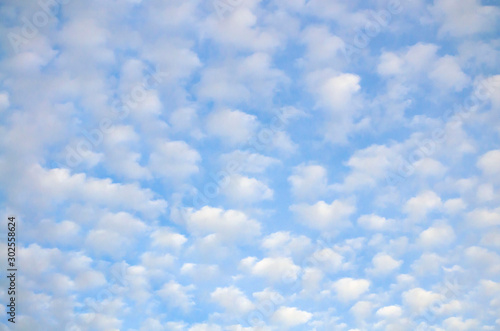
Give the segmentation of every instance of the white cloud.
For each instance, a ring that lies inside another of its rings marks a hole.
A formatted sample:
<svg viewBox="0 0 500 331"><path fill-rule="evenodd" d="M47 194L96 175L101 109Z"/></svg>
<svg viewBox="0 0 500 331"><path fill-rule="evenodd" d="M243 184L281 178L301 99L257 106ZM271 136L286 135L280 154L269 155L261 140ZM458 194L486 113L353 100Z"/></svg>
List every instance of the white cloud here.
<svg viewBox="0 0 500 331"><path fill-rule="evenodd" d="M328 204L323 201L320 201L313 205L305 204L299 204L290 206L290 210L295 213L300 221L306 225L314 229L330 231L350 224L349 219L350 215L355 212L355 207L347 202L343 202L335 199L331 204Z"/></svg>
<svg viewBox="0 0 500 331"><path fill-rule="evenodd" d="M360 77L354 74L333 72L328 69L315 71L309 74L307 78L307 83L310 91L315 97L316 102L315 106L323 111L326 120L323 129L325 140L335 144L345 144L349 136L356 128L355 119L359 116L358 111L361 105L360 92L361 88L360 83Z"/></svg>
<svg viewBox="0 0 500 331"><path fill-rule="evenodd" d="M425 217L428 213L441 207L442 204L441 199L435 192L429 190L423 192L412 198L407 201L403 207L403 211L413 218L418 219Z"/></svg>
<svg viewBox="0 0 500 331"><path fill-rule="evenodd" d="M225 242L231 242L236 243L250 240L260 235L261 225L256 221L250 218L241 211L233 210L226 210L206 206L196 211L189 209L186 216L186 224L189 232L196 236L201 236L213 234L217 235L217 237Z"/></svg>
<svg viewBox="0 0 500 331"><path fill-rule="evenodd" d="M477 246L470 246L465 251L465 257L468 263L474 267L479 270L483 270L488 273L497 274L500 270L500 256L495 252L489 250L485 248Z"/></svg>
<svg viewBox="0 0 500 331"><path fill-rule="evenodd" d="M455 37L464 37L473 35L479 33L493 31L497 23L500 16L500 10L494 6L488 6L482 5L480 0L465 0L458 4L451 0L437 0L430 9L436 20L442 24L439 30L440 35L443 36L448 34Z"/></svg>
<svg viewBox="0 0 500 331"><path fill-rule="evenodd" d="M454 198L456 199L451 199L447 200L444 204L444 208L447 213L451 214L455 214L460 212L464 210L467 206L465 202L460 198Z"/></svg>
<svg viewBox="0 0 500 331"><path fill-rule="evenodd" d="M441 57L437 55L438 46L434 44L417 43L399 54L391 52L384 52L381 56L377 71L380 75L388 77L396 77L398 81L406 83L412 82L414 83L426 76L437 87L443 90L447 91L451 90L460 91L466 87L470 80L468 76L462 71L458 58L448 55Z"/></svg>
<svg viewBox="0 0 500 331"><path fill-rule="evenodd" d="M492 227L500 225L500 207L492 210L484 208L477 208L466 214L467 221L470 225L477 228L485 228Z"/></svg>
<svg viewBox="0 0 500 331"><path fill-rule="evenodd" d="M190 147L185 141L163 141L157 143L153 152L150 156L149 161L151 171L160 176L163 177L175 180L184 179L199 171L198 164L201 158L198 152Z"/></svg>
<svg viewBox="0 0 500 331"><path fill-rule="evenodd" d="M279 232L272 233L262 239L262 248L266 249L269 255L276 256L291 256L293 257L298 256L303 257L307 252L311 250L312 246L311 239L308 237L303 235L297 236L293 235L288 232L281 231Z"/></svg>
<svg viewBox="0 0 500 331"><path fill-rule="evenodd" d="M343 278L333 283L332 287L336 292L338 298L342 301L350 301L358 299L360 296L368 291L370 286L370 281L363 279L355 279L347 277L348 278Z"/></svg>
<svg viewBox="0 0 500 331"><path fill-rule="evenodd" d="M277 165L281 163L278 159L260 154L256 153L252 153L248 151L237 150L230 153L221 155L220 159L224 169L229 168L234 164L236 165L238 171L242 173L262 173L266 171L270 167Z"/></svg>
<svg viewBox="0 0 500 331"><path fill-rule="evenodd" d="M396 260L391 256L385 253L379 253L374 256L372 260L373 268L367 269L367 272L377 276L380 275L386 275L392 273L398 269L402 265L403 261L401 260Z"/></svg>
<svg viewBox="0 0 500 331"><path fill-rule="evenodd" d="M202 71L200 81L196 87L198 97L203 100L213 100L222 106L231 105L259 103L265 102L273 97L279 86L288 82L286 75L280 70L273 68L272 63L272 59L268 54L259 52L237 60L230 61L225 61L223 65L215 66L209 66Z"/></svg>
<svg viewBox="0 0 500 331"><path fill-rule="evenodd" d="M254 309L254 305L244 294L241 290L233 286L221 288L221 287L216 288L210 295L211 299L226 309L226 311L232 315L239 315L244 314Z"/></svg>
<svg viewBox="0 0 500 331"><path fill-rule="evenodd" d="M310 66L315 67L327 64L330 66L335 64L338 66L340 62L344 59L344 52L343 52L345 45L344 41L339 37L331 34L326 26L310 26L304 29L302 33L301 40L307 47L305 58Z"/></svg>
<svg viewBox="0 0 500 331"><path fill-rule="evenodd" d="M275 311L271 318L272 322L282 325L286 327L291 327L299 325L306 323L314 316L310 313L305 311L302 311L294 307L281 307L276 311Z"/></svg>
<svg viewBox="0 0 500 331"><path fill-rule="evenodd" d="M169 228L161 227L151 233L150 237L152 238L152 246L172 248L176 250L180 249L187 241L187 239L184 235L171 231Z"/></svg>
<svg viewBox="0 0 500 331"><path fill-rule="evenodd" d="M3 91L1 92L0 93L0 111L4 111L6 109L10 106L9 96L8 92Z"/></svg>
<svg viewBox="0 0 500 331"><path fill-rule="evenodd" d="M328 192L328 184L327 171L323 166L317 165L306 165L302 164L293 168L293 175L288 177L289 184L290 182L292 194L297 198L301 200L313 200L318 198Z"/></svg>
<svg viewBox="0 0 500 331"><path fill-rule="evenodd" d="M436 61L433 70L429 74L429 78L434 81L436 85L446 90L450 89L454 89L455 91L459 91L463 90L469 81L469 77L462 71L460 66L456 58L448 55L447 55Z"/></svg>
<svg viewBox="0 0 500 331"><path fill-rule="evenodd" d="M293 263L292 259L283 257L277 257L265 258L257 262L255 258L250 257L242 260L240 264L241 267L250 271L254 275L266 278L272 282L284 282L295 281L301 268Z"/></svg>
<svg viewBox="0 0 500 331"><path fill-rule="evenodd" d="M437 224L421 232L417 240L418 244L426 248L434 248L439 246L448 245L452 243L455 239L455 233L452 227L446 224Z"/></svg>
<svg viewBox="0 0 500 331"><path fill-rule="evenodd" d="M390 306L386 306L381 308L377 310L376 315L381 317L385 319L395 319L399 318L402 314L403 312L400 306L394 305Z"/></svg>
<svg viewBox="0 0 500 331"><path fill-rule="evenodd" d="M473 330L477 330L481 326L480 321L473 319L468 319L464 321L462 317L450 317L443 321L443 327L444 327L449 330L464 331Z"/></svg>
<svg viewBox="0 0 500 331"><path fill-rule="evenodd" d="M500 150L492 150L482 155L477 162L477 166L483 171L483 173L489 176L496 176L500 174L500 170L498 164L500 164Z"/></svg>
<svg viewBox="0 0 500 331"><path fill-rule="evenodd" d="M424 310L428 308L435 303L443 299L442 295L431 291L427 291L421 288L414 288L407 291L402 294L402 298L404 303L411 311L411 313L420 314L424 312Z"/></svg>
<svg viewBox="0 0 500 331"><path fill-rule="evenodd" d="M157 293L161 298L165 300L170 307L180 308L185 311L189 311L195 304L193 300L193 295L188 293L194 289L193 285L188 286L184 286L172 280L162 286L160 290L157 291Z"/></svg>
<svg viewBox="0 0 500 331"><path fill-rule="evenodd" d="M258 202L264 200L273 200L274 191L271 189L264 183L254 178L250 178L245 176L239 175L233 175L227 178L228 183L222 186L222 193L230 200L235 202L252 203Z"/></svg>
<svg viewBox="0 0 500 331"><path fill-rule="evenodd" d="M368 215L363 215L359 217L357 221L358 225L366 229L374 231L394 231L397 225L396 221L392 219L388 219L374 214Z"/></svg>
<svg viewBox="0 0 500 331"><path fill-rule="evenodd" d="M411 266L411 269L419 276L434 274L438 274L442 270L442 266L446 264L446 259L440 256L435 253L430 253L428 252L421 255L419 259L414 262Z"/></svg>
<svg viewBox="0 0 500 331"><path fill-rule="evenodd" d="M72 174L66 169L56 168L48 170L38 165L34 165L27 169L24 179L28 182L32 190L23 195L15 195L11 196L18 200L15 204L25 205L24 199L28 199L41 207L50 203L60 203L69 199L75 203L84 201L88 204L99 206L105 206L110 209L129 210L137 210L153 218L164 211L168 203L162 199L154 199L156 195L151 190L141 188L136 184L127 184L113 183L110 178L104 179L89 177L82 173Z"/></svg>
<svg viewBox="0 0 500 331"><path fill-rule="evenodd" d="M447 169L442 163L436 160L429 158L424 158L419 160L413 164L415 168L416 173L423 177L442 176L446 173Z"/></svg>
<svg viewBox="0 0 500 331"><path fill-rule="evenodd" d="M247 114L238 110L223 109L210 113L208 116L206 125L208 134L219 138L230 145L241 144L246 143L254 134L259 124L256 116Z"/></svg>
<svg viewBox="0 0 500 331"><path fill-rule="evenodd" d="M349 311L357 320L361 320L362 321L367 319L370 317L375 306L375 304L371 302L367 301L359 301L351 307Z"/></svg>

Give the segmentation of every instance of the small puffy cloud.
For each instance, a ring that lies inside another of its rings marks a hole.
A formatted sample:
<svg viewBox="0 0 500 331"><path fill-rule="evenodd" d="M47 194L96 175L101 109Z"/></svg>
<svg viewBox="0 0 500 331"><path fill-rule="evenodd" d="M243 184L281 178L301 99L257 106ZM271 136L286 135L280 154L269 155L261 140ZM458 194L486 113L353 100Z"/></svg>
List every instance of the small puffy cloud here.
<svg viewBox="0 0 500 331"><path fill-rule="evenodd" d="M289 232L279 231L271 234L263 238L261 246L272 256L301 256L305 253L310 250L312 246L311 239L303 235L297 236L293 235Z"/></svg>
<svg viewBox="0 0 500 331"><path fill-rule="evenodd" d="M233 286L229 286L231 287L218 288L210 294L211 299L226 309L227 312L231 314L235 314L239 315L244 314L254 309L254 305L244 294L241 290Z"/></svg>
<svg viewBox="0 0 500 331"><path fill-rule="evenodd" d="M280 70L273 67L272 58L269 54L258 52L243 58L239 58L232 61L224 61L222 65L207 66L201 73L201 77L199 82L196 87L197 94L200 99L212 100L223 105L231 105L259 103L268 100L274 96L277 89L281 84L286 84L288 80L287 76Z"/></svg>
<svg viewBox="0 0 500 331"><path fill-rule="evenodd" d="M199 121L197 113L195 108L190 107L181 107L172 112L169 119L169 122L174 132L189 132L193 137L198 139L203 137L203 134L200 129Z"/></svg>
<svg viewBox="0 0 500 331"><path fill-rule="evenodd" d="M240 267L249 271L254 275L266 278L272 282L277 282L281 281L283 282L294 281L297 279L300 267L294 264L292 258L278 257L268 257L256 262L256 259L252 257L244 258L240 263Z"/></svg>
<svg viewBox="0 0 500 331"><path fill-rule="evenodd" d="M199 323L194 325L187 330L189 331L221 331L223 330L220 326L213 324Z"/></svg>
<svg viewBox="0 0 500 331"><path fill-rule="evenodd" d="M331 65L338 62L344 58L344 51L345 43L341 38L330 33L327 26L312 26L306 27L302 33L301 42L306 45L307 49L305 57L309 66L314 67L326 64Z"/></svg>
<svg viewBox="0 0 500 331"><path fill-rule="evenodd" d="M486 271L487 273L496 274L500 273L500 256L495 252L482 247L476 246L470 246L465 251L465 255L466 261L477 269Z"/></svg>
<svg viewBox="0 0 500 331"><path fill-rule="evenodd" d="M467 206L465 202L460 198L455 198L453 199L448 199L444 204L444 210L449 214L455 214L460 212L464 210Z"/></svg>
<svg viewBox="0 0 500 331"><path fill-rule="evenodd" d="M458 3L452 0L438 0L429 8L434 17L441 25L438 33L442 36L449 34L454 37L464 37L473 35L479 33L494 31L500 17L500 8L493 6L482 5L481 1L477 0L464 0Z"/></svg>
<svg viewBox="0 0 500 331"><path fill-rule="evenodd" d="M241 211L233 210L223 210L223 209L206 206L196 211L188 209L186 216L187 227L189 232L197 236L202 236L214 234L220 239L226 242L231 242L236 243L242 240L249 240L259 235L261 227L260 223L250 218Z"/></svg>
<svg viewBox="0 0 500 331"><path fill-rule="evenodd" d="M335 144L343 144L347 142L347 138L356 128L355 120L358 116L358 112L361 102L359 92L361 90L360 81L360 77L354 74L346 73L339 74L326 69L316 71L310 74L307 79L310 91L316 98L316 107L322 110L326 119L324 129L325 140Z"/></svg>
<svg viewBox="0 0 500 331"><path fill-rule="evenodd" d="M352 107L352 101L353 97L360 89L360 77L353 74L341 74L339 75L330 77L324 81L320 89L321 104L335 112L346 111Z"/></svg>
<svg viewBox="0 0 500 331"><path fill-rule="evenodd" d="M377 71L381 75L387 77L395 77L400 81L416 81L424 75L437 87L446 91L452 90L459 91L463 90L471 79L461 70L459 59L453 56L447 55L441 57L437 56L438 46L433 44L418 43L408 48L405 52L397 54L392 52L384 52L381 56Z"/></svg>
<svg viewBox="0 0 500 331"><path fill-rule="evenodd" d="M56 222L52 220L48 219L42 219L37 225L36 227L29 229L24 230L33 238L36 238L40 242L54 244L68 244L75 243L79 241L78 235L81 231L81 227L76 223L72 221L66 220L60 222Z"/></svg>
<svg viewBox="0 0 500 331"><path fill-rule="evenodd" d="M382 275L386 275L391 273L398 269L402 265L403 261L399 260L396 260L391 256L385 253L379 253L374 256L372 260L373 268L367 269L367 272L377 276Z"/></svg>
<svg viewBox="0 0 500 331"><path fill-rule="evenodd" d="M382 145L372 145L364 149L357 150L349 159L345 164L351 169L350 173L345 176L342 184L336 184L335 186L338 190L350 192L359 189L363 189L367 187L375 187L381 180L385 180L388 172L392 168L398 157L398 152L397 147L394 147Z"/></svg>
<svg viewBox="0 0 500 331"><path fill-rule="evenodd" d="M230 200L236 202L249 203L253 203L265 200L272 200L274 193L274 191L265 184L257 179L235 174L227 178L227 183L222 186L221 192Z"/></svg>
<svg viewBox="0 0 500 331"><path fill-rule="evenodd" d="M444 298L443 295L429 291L427 291L421 288L414 288L407 291L402 294L402 298L404 303L411 311L411 312L416 314L423 313L425 309L429 308L430 306Z"/></svg>
<svg viewBox="0 0 500 331"><path fill-rule="evenodd" d="M368 230L377 231L390 231L395 230L397 225L396 221L392 219L388 219L374 214L368 215L363 215L358 218L357 223L360 226Z"/></svg>
<svg viewBox="0 0 500 331"><path fill-rule="evenodd" d="M155 194L151 190L142 188L135 184L128 184L114 183L110 178L102 179L88 177L82 173L72 174L66 169L56 168L47 170L38 165L33 165L27 171L24 178L32 189L28 194L14 194L15 199L13 203L25 204L24 200L28 199L33 203L41 207L48 204L58 204L62 201L70 200L76 203L83 202L97 206L104 206L111 210L130 210L139 211L148 216L153 217L164 212L167 206L166 200L160 199L155 199Z"/></svg>
<svg viewBox="0 0 500 331"><path fill-rule="evenodd" d="M496 247L500 247L500 230L492 230L494 231L489 231L483 235L480 242L482 245Z"/></svg>
<svg viewBox="0 0 500 331"><path fill-rule="evenodd" d="M171 231L169 228L161 227L152 232L150 236L152 240L152 246L172 248L172 249L177 250L181 248L183 244L188 240L184 235Z"/></svg>
<svg viewBox="0 0 500 331"><path fill-rule="evenodd" d="M290 206L290 210L295 213L299 220L307 226L319 230L333 230L350 224L349 220L349 216L355 212L355 207L347 202L343 202L335 199L330 205L323 201L320 201L313 205L305 204L299 204Z"/></svg>
<svg viewBox="0 0 500 331"><path fill-rule="evenodd" d="M333 283L332 287L335 291L337 293L337 297L342 301L350 301L358 299L361 295L368 291L370 286L370 281L363 279L354 279L349 277L347 278L343 278Z"/></svg>
<svg viewBox="0 0 500 331"><path fill-rule="evenodd" d="M115 257L122 256L126 253L128 247L132 245L136 236L146 231L148 227L140 220L125 212L121 212L116 214L108 213L101 218L98 223L88 234L85 241L85 246L98 253L108 255Z"/></svg>
<svg viewBox="0 0 500 331"><path fill-rule="evenodd" d="M310 313L305 311L302 311L294 307L281 307L275 311L271 317L272 322L283 326L288 328L292 327L306 323L314 316Z"/></svg>
<svg viewBox="0 0 500 331"><path fill-rule="evenodd" d="M429 177L442 176L446 173L447 169L442 163L438 161L431 158L423 158L414 163L413 165L415 168L416 173L423 177Z"/></svg>
<svg viewBox="0 0 500 331"><path fill-rule="evenodd" d="M390 306L386 306L381 308L377 310L376 315L382 318L387 319L395 319L399 318L402 314L402 312L403 312L401 307L396 305L392 305Z"/></svg>
<svg viewBox="0 0 500 331"><path fill-rule="evenodd" d="M192 263L184 263L181 268L179 272L183 275L187 275L197 282L200 282L212 279L214 279L220 275L219 265L196 264Z"/></svg>
<svg viewBox="0 0 500 331"><path fill-rule="evenodd" d="M440 256L435 253L428 253L428 252L421 255L419 259L418 259L411 265L411 269L413 270L416 275L421 276L425 275L436 274L440 272L442 268L442 266L446 263L446 259Z"/></svg>
<svg viewBox="0 0 500 331"><path fill-rule="evenodd" d="M470 79L462 70L458 62L458 59L452 56L447 55L437 60L432 71L429 74L429 78L438 86L446 90L452 89L456 91L461 91L468 83Z"/></svg>
<svg viewBox="0 0 500 331"><path fill-rule="evenodd" d="M163 285L160 290L157 291L157 294L164 300L165 300L170 307L179 308L184 311L188 311L196 304L193 300L193 295L188 293L194 289L193 285L188 286L184 286L172 280L171 281Z"/></svg>
<svg viewBox="0 0 500 331"><path fill-rule="evenodd" d="M293 168L293 174L288 179L289 184L290 182L292 194L298 199L303 200L313 200L321 196L327 192L328 188L328 183L327 172L325 168L319 165L305 165L303 164Z"/></svg>
<svg viewBox="0 0 500 331"><path fill-rule="evenodd" d="M500 160L500 150L493 150L484 154L478 159L477 164L478 168L482 170L485 175L494 176L498 176L500 173L500 166L499 168Z"/></svg>
<svg viewBox="0 0 500 331"><path fill-rule="evenodd" d="M238 172L243 173L262 173L266 171L266 169L272 166L280 164L279 160L271 157L256 153L252 153L248 151L237 150L227 154L223 154L220 158L223 168L233 169L233 163Z"/></svg>
<svg viewBox="0 0 500 331"><path fill-rule="evenodd" d="M375 304L371 302L367 301L359 301L351 307L349 311L357 320L365 320L369 318L370 317L375 306Z"/></svg>
<svg viewBox="0 0 500 331"><path fill-rule="evenodd" d="M479 329L481 325L480 321L479 321L475 319L469 319L465 320L464 321L462 317L450 317L443 321L443 328L444 326L447 330L466 331L470 331L477 330Z"/></svg>
<svg viewBox="0 0 500 331"><path fill-rule="evenodd" d="M310 261L320 269L326 272L336 272L340 270L344 267L344 256L330 248L324 248L317 251L312 254L308 261Z"/></svg>
<svg viewBox="0 0 500 331"><path fill-rule="evenodd" d="M477 208L466 214L466 219L470 225L477 228L483 228L494 227L500 225L500 208L493 209L493 210L485 208Z"/></svg>
<svg viewBox="0 0 500 331"><path fill-rule="evenodd" d="M404 205L403 210L406 213L411 217L416 219L425 217L429 212L434 210L440 208L442 204L441 199L435 192L429 190L421 193L414 197L409 199Z"/></svg>
<svg viewBox="0 0 500 331"><path fill-rule="evenodd" d="M208 116L206 122L207 133L212 136L217 137L231 145L242 144L247 142L255 133L259 124L256 116L245 113L238 110L223 109L212 112Z"/></svg>
<svg viewBox="0 0 500 331"><path fill-rule="evenodd" d="M3 91L1 92L0 93L0 111L2 111L6 109L10 106L9 95L9 93L4 91Z"/></svg>
<svg viewBox="0 0 500 331"><path fill-rule="evenodd" d="M152 154L150 155L149 164L151 171L160 176L171 179L184 179L199 171L198 164L201 158L198 152L190 147L185 141L164 141L157 144Z"/></svg>
<svg viewBox="0 0 500 331"><path fill-rule="evenodd" d="M439 246L448 245L452 243L455 239L455 233L452 227L448 225L444 224L440 224L430 227L422 232L420 234L417 240L417 243L425 248L433 248Z"/></svg>

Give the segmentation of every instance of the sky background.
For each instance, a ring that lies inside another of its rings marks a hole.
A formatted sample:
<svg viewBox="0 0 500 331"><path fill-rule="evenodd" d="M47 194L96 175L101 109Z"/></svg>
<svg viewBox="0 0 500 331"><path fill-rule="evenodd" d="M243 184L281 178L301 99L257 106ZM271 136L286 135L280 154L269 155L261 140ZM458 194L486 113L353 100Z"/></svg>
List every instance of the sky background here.
<svg viewBox="0 0 500 331"><path fill-rule="evenodd" d="M17 217L17 311L15 328L6 318L8 278L0 279L0 330L147 331L402 330L500 330L500 6L493 0L389 0L359 1L319 0L147 0L109 1L49 0L1 0L0 5L0 157L1 269L7 268L7 216Z"/></svg>

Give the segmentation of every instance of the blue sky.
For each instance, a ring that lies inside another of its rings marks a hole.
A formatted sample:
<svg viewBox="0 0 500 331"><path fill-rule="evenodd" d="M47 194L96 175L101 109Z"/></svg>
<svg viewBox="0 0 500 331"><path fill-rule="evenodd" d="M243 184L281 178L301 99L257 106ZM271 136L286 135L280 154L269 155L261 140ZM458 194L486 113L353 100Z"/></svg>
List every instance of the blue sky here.
<svg viewBox="0 0 500 331"><path fill-rule="evenodd" d="M17 217L18 301L15 327L7 321L7 278L2 279L0 330L248 331L301 330L461 330L500 330L500 72L500 8L494 1L408 0L341 1L333 0L242 0L6 1L0 4L0 204L3 237L7 239L7 216ZM7 267L7 254L0 265Z"/></svg>

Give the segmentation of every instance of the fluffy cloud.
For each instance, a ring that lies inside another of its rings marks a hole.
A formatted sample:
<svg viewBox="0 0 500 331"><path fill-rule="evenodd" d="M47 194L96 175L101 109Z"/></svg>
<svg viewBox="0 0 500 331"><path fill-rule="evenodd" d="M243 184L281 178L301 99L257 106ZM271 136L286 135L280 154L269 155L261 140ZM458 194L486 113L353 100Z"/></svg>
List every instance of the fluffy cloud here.
<svg viewBox="0 0 500 331"><path fill-rule="evenodd" d="M179 179L183 179L199 171L197 163L201 160L199 153L193 149L184 141L164 141L157 144L154 152L150 156L150 169L156 174L162 177L178 180Z"/></svg>
<svg viewBox="0 0 500 331"><path fill-rule="evenodd" d="M340 227L344 227L350 224L349 217L355 210L354 206L347 202L343 202L335 199L330 205L323 201L320 201L313 205L305 204L299 204L290 206L290 210L295 213L300 221L306 225L314 229L331 231Z"/></svg>
<svg viewBox="0 0 500 331"><path fill-rule="evenodd" d="M455 233L452 227L448 225L444 224L438 224L427 229L420 233L417 242L424 247L428 248L438 246L447 245L451 243L455 240Z"/></svg>
<svg viewBox="0 0 500 331"><path fill-rule="evenodd" d="M442 295L431 291L427 291L421 288L414 288L407 291L402 294L402 298L405 305L410 309L412 313L417 314L421 314L435 303L443 299Z"/></svg>
<svg viewBox="0 0 500 331"><path fill-rule="evenodd" d="M370 273L376 275L384 275L389 274L395 271L402 265L403 261L399 260L395 260L394 258L387 254L383 253L379 253L374 256L372 260L373 268L366 270Z"/></svg>
<svg viewBox="0 0 500 331"><path fill-rule="evenodd" d="M210 113L206 121L207 131L209 134L219 138L229 144L242 144L247 142L254 134L259 124L256 117L237 110L223 109Z"/></svg>
<svg viewBox="0 0 500 331"><path fill-rule="evenodd" d="M261 226L257 221L250 218L242 212L235 210L226 210L206 206L196 211L188 210L186 216L186 224L189 232L196 236L202 236L214 234L220 239L226 242L232 242L236 243L242 240L249 240L259 235L261 230Z"/></svg>
<svg viewBox="0 0 500 331"><path fill-rule="evenodd" d="M249 271L254 275L266 278L272 282L286 282L295 281L301 268L293 263L292 259L283 257L265 258L257 262L256 258L252 257L244 258L240 263L240 267Z"/></svg>
<svg viewBox="0 0 500 331"><path fill-rule="evenodd" d="M435 192L431 191L425 191L408 200L403 207L403 211L407 213L411 217L417 219L421 219L427 215L430 212L441 207L442 205L441 199Z"/></svg>
<svg viewBox="0 0 500 331"><path fill-rule="evenodd" d="M368 291L370 286L370 281L365 279L355 279L347 277L348 278L343 278L333 283L332 287L335 291L337 293L337 297L342 301L350 301L358 299L361 295Z"/></svg>
<svg viewBox="0 0 500 331"><path fill-rule="evenodd" d="M273 190L269 188L266 184L254 178L251 178L239 175L233 175L227 178L228 183L222 187L222 193L226 195L228 199L237 202L245 202L250 203L257 202L263 200L272 200L274 194Z"/></svg>
<svg viewBox="0 0 500 331"><path fill-rule="evenodd" d="M395 220L391 219L387 219L383 217L373 214L368 215L363 215L359 217L357 221L358 225L366 229L376 231L394 231L397 224Z"/></svg>
<svg viewBox="0 0 500 331"><path fill-rule="evenodd" d="M441 24L439 31L441 35L449 34L455 37L461 37L468 36L483 32L488 32L493 30L500 15L500 10L496 7L482 5L480 1L476 0L465 0L460 6L450 0L437 0L430 9L434 16Z"/></svg>
<svg viewBox="0 0 500 331"><path fill-rule="evenodd" d="M291 327L303 324L307 322L311 319L312 315L310 312L302 311L294 307L280 307L272 316L271 318L273 322L282 325L286 327Z"/></svg>
<svg viewBox="0 0 500 331"><path fill-rule="evenodd" d="M289 184L290 182L292 194L299 199L304 200L313 200L325 194L328 189L328 183L327 172L325 168L319 165L300 165L293 168L293 174L288 179Z"/></svg>
<svg viewBox="0 0 500 331"><path fill-rule="evenodd" d="M241 290L233 286L230 287L218 288L210 294L211 299L226 309L227 312L231 314L244 314L255 308L250 300L245 296Z"/></svg>
<svg viewBox="0 0 500 331"><path fill-rule="evenodd" d="M189 292L193 290L195 286L184 286L174 281L170 281L162 286L160 290L157 292L160 297L167 302L170 307L179 308L185 311L190 310L196 303L192 300L193 296Z"/></svg>

